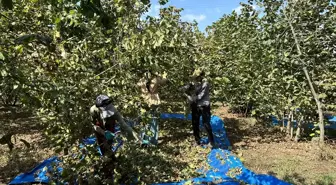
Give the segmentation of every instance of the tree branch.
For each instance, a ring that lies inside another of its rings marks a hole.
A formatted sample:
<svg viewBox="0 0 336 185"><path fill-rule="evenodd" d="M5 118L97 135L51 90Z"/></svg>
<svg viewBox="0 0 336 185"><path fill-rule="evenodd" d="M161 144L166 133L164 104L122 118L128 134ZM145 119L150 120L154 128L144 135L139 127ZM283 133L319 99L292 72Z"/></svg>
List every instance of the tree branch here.
<svg viewBox="0 0 336 185"><path fill-rule="evenodd" d="M312 94L314 98L317 105L318 112L319 116L320 137L320 142L323 143L324 143L324 134L325 136L324 129L324 120L323 115L322 106L317 93L316 92L313 85L307 69L306 67L303 67L303 70L307 80ZM285 11L284 10L284 14L288 22L292 32L295 42L296 46L299 56L302 56L302 53L301 48L298 41L296 33L291 21L288 18Z"/></svg>

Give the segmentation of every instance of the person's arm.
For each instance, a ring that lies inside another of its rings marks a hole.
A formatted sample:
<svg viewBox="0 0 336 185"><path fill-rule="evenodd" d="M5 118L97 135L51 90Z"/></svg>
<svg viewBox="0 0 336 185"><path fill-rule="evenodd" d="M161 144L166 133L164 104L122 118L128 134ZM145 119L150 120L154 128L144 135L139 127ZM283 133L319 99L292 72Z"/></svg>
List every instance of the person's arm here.
<svg viewBox="0 0 336 185"><path fill-rule="evenodd" d="M124 120L121 114L117 111L116 110L115 115L117 120L120 125L121 130L126 136L128 141L129 140L134 140L138 141L141 139L138 136L138 135Z"/></svg>
<svg viewBox="0 0 336 185"><path fill-rule="evenodd" d="M166 75L163 75L163 77L159 76L156 77L157 83L159 85L164 85L168 80L166 77Z"/></svg>
<svg viewBox="0 0 336 185"><path fill-rule="evenodd" d="M191 83L188 84L179 88L180 91L184 91L183 94L187 99L189 103L191 103L195 101L195 99L190 93L190 89L192 85L191 84Z"/></svg>
<svg viewBox="0 0 336 185"><path fill-rule="evenodd" d="M165 71L162 76L159 77L160 82L159 80L160 83L158 84L164 84L168 81L167 77L167 73Z"/></svg>
<svg viewBox="0 0 336 185"><path fill-rule="evenodd" d="M97 125L96 125L98 121L98 110L96 109L98 109L95 105L90 108L90 113L91 121L93 125L94 130L100 134L104 135L105 133L105 132L102 128Z"/></svg>
<svg viewBox="0 0 336 185"><path fill-rule="evenodd" d="M145 83L143 78L141 78L137 83L138 88L139 87L142 87L144 84Z"/></svg>
<svg viewBox="0 0 336 185"><path fill-rule="evenodd" d="M209 82L205 81L206 82L202 83L202 86L200 92L197 94L196 99L197 100L201 100L204 96L206 92L207 94L207 92L209 88Z"/></svg>
<svg viewBox="0 0 336 185"><path fill-rule="evenodd" d="M195 99L191 96L185 93L184 94L187 98L189 103L191 103L195 102Z"/></svg>
<svg viewBox="0 0 336 185"><path fill-rule="evenodd" d="M178 89L181 91L185 91L189 89L191 85L190 83L188 84L183 86Z"/></svg>
<svg viewBox="0 0 336 185"><path fill-rule="evenodd" d="M100 126L94 125L94 130L100 134L103 135L105 135L105 132Z"/></svg>

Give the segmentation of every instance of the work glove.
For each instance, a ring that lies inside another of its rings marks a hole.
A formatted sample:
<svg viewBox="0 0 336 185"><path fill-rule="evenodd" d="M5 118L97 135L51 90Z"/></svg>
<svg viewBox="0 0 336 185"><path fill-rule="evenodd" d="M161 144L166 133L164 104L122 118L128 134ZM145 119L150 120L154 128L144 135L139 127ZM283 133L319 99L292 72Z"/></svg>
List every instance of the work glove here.
<svg viewBox="0 0 336 185"><path fill-rule="evenodd" d="M115 136L112 132L108 131L105 131L105 137L108 141L112 141L113 140Z"/></svg>
<svg viewBox="0 0 336 185"><path fill-rule="evenodd" d="M149 141L147 140L142 140L141 148L142 147L143 148L147 148L149 145Z"/></svg>

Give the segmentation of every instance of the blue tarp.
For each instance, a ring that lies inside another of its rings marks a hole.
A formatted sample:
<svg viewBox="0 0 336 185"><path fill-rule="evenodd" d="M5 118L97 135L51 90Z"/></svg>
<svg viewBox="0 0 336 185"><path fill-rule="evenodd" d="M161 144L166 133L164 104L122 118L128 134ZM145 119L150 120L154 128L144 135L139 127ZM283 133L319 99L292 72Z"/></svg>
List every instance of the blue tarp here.
<svg viewBox="0 0 336 185"><path fill-rule="evenodd" d="M238 180L242 181L248 184L261 185L291 185L272 176L268 175L262 175L264 174L259 175L245 168L241 161L231 154L229 151L220 149L213 149L208 156L207 161L210 166L210 170L206 171L202 176L188 180L195 184L206 184L210 182L216 182L216 184L227 185L239 185L240 183L236 181ZM161 183L155 185L181 185L188 181L183 181L178 183ZM234 169L242 172L236 175L232 174L231 176L229 171ZM234 176L235 178L231 177Z"/></svg>
<svg viewBox="0 0 336 185"><path fill-rule="evenodd" d="M325 115L325 119L329 122L327 123L329 124L325 125L325 128L330 129L335 129L336 131L336 116L327 115L326 117ZM271 116L272 124L273 126L280 125L278 124L282 125L282 120L279 121L275 116ZM313 129L315 127L314 124L310 123L308 124L308 128ZM297 127L297 123L295 119L293 122L294 129L295 128ZM284 119L284 126L287 126L288 120L289 119Z"/></svg>
<svg viewBox="0 0 336 185"><path fill-rule="evenodd" d="M197 170L202 176L180 182L164 183L160 183L156 185L165 185L163 184L172 185L181 185L191 180L195 184L206 184L209 182L216 182L216 184L229 185L238 185L237 179L248 184L263 185L288 185L290 184L269 175L260 175L256 174L244 167L241 161L233 155L232 155L230 151L226 150L230 145L224 126L224 122L217 116L211 116L211 123L216 143L220 148L211 151L206 159L210 167L210 169L206 171L202 169ZM46 175L47 170L52 170L51 165L52 162L57 162L57 156L44 161L30 172L19 175L12 181L9 184L37 183L39 182L44 183L48 183L50 179ZM160 119L191 119L191 114L187 118L182 114L162 114ZM89 138L83 141L84 145L92 144L95 142L95 138ZM122 141L118 141L113 149L116 150L122 145ZM241 171L237 174L232 176L228 174L233 170ZM62 170L61 168L57 168L58 172ZM201 130L203 126L201 122ZM206 138L204 142L208 142Z"/></svg>
<svg viewBox="0 0 336 185"><path fill-rule="evenodd" d="M333 116L333 117L329 119L329 122L336 123L336 116Z"/></svg>
<svg viewBox="0 0 336 185"><path fill-rule="evenodd" d="M48 176L47 177L47 172L52 171L52 163L57 162L57 157L55 156L44 161L29 172L18 175L15 179L10 182L9 184L15 184L34 183L43 183L45 184L49 182L50 180ZM58 168L58 172L60 172L63 170L60 168Z"/></svg>

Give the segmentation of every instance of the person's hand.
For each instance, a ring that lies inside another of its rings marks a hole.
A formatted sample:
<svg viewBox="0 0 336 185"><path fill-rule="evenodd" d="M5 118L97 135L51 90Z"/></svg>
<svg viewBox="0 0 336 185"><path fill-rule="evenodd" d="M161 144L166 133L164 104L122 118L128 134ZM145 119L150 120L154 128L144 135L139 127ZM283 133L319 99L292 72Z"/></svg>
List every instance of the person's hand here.
<svg viewBox="0 0 336 185"><path fill-rule="evenodd" d="M147 148L149 145L149 141L147 140L142 140L141 147L143 148Z"/></svg>
<svg viewBox="0 0 336 185"><path fill-rule="evenodd" d="M188 99L189 102L193 102L193 97L188 95L186 95Z"/></svg>
<svg viewBox="0 0 336 185"><path fill-rule="evenodd" d="M162 76L165 80L167 77L167 73L165 71Z"/></svg>
<svg viewBox="0 0 336 185"><path fill-rule="evenodd" d="M188 101L191 102L196 102L197 98L198 97L194 95L192 96L187 95Z"/></svg>
<svg viewBox="0 0 336 185"><path fill-rule="evenodd" d="M105 137L108 141L112 141L114 138L114 134L113 133L109 131L105 131Z"/></svg>

